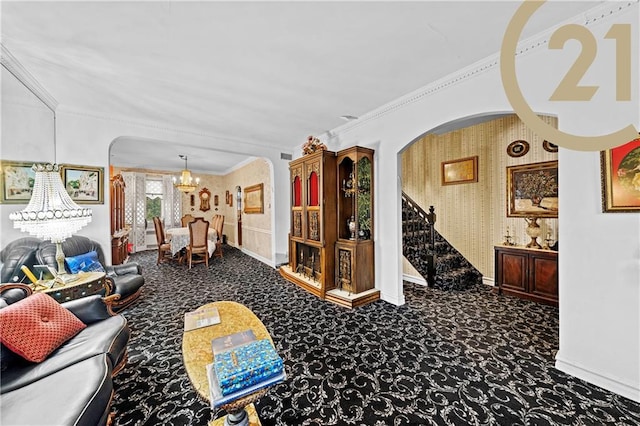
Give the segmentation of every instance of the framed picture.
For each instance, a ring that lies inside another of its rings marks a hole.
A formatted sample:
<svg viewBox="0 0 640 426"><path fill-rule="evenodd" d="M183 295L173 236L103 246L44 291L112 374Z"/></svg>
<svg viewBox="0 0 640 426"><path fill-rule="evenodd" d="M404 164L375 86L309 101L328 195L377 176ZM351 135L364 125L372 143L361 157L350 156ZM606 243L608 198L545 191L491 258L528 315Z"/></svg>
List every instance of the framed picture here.
<svg viewBox="0 0 640 426"><path fill-rule="evenodd" d="M60 171L63 183L71 198L78 204L104 204L104 169L100 167L77 166L64 164L60 166Z"/></svg>
<svg viewBox="0 0 640 426"><path fill-rule="evenodd" d="M0 189L1 193L0 202L8 204L28 204L31 197L35 180L35 173L32 169L34 162L26 162L0 161Z"/></svg>
<svg viewBox="0 0 640 426"><path fill-rule="evenodd" d="M507 167L507 217L546 217L557 218L558 214L558 161L553 161Z"/></svg>
<svg viewBox="0 0 640 426"><path fill-rule="evenodd" d="M244 212L248 214L260 214L264 212L263 203L263 183L258 184L244 188L245 195L244 208Z"/></svg>
<svg viewBox="0 0 640 426"><path fill-rule="evenodd" d="M507 147L507 154L510 156L515 158L523 156L528 152L530 147L528 142L523 140L517 140L510 143Z"/></svg>
<svg viewBox="0 0 640 426"><path fill-rule="evenodd" d="M229 197L230 195L228 190L226 190L225 195L225 204L229 204Z"/></svg>
<svg viewBox="0 0 640 426"><path fill-rule="evenodd" d="M554 153L558 152L558 145L552 143L546 140L544 140L543 143L543 149L548 152Z"/></svg>
<svg viewBox="0 0 640 426"><path fill-rule="evenodd" d="M442 185L447 185L477 182L478 180L478 156L474 156L455 160L442 162L441 167Z"/></svg>
<svg viewBox="0 0 640 426"><path fill-rule="evenodd" d="M627 144L601 152L601 169L602 203L603 212L640 212L640 137Z"/></svg>

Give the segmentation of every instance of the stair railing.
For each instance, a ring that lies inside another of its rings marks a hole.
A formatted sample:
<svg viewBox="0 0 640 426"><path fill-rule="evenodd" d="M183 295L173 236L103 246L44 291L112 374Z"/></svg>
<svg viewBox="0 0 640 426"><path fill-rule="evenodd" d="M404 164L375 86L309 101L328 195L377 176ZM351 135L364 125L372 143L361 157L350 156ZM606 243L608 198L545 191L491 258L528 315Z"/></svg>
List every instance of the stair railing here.
<svg viewBox="0 0 640 426"><path fill-rule="evenodd" d="M434 206L429 206L429 213L424 210L404 192L402 192L403 235L411 238L411 239L418 251L417 256L427 262L427 273L425 278L429 287L433 287L435 282L435 238L434 225L436 221L436 216ZM403 241L403 252L405 245Z"/></svg>

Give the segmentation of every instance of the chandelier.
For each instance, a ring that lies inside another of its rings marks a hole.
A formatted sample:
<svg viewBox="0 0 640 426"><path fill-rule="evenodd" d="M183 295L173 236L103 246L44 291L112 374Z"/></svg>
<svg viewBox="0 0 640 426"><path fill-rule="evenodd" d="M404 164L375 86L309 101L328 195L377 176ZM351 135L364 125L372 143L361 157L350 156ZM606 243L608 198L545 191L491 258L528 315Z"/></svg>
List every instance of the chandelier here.
<svg viewBox="0 0 640 426"><path fill-rule="evenodd" d="M35 171L35 180L31 198L28 205L22 210L11 213L9 217L14 223L14 227L44 240L49 240L56 245L56 259L58 266L58 275L66 274L64 263L64 254L62 250L62 242L74 234L90 222L92 218L92 211L88 208L82 208L73 201L63 185L57 164L34 164L31 169Z"/></svg>
<svg viewBox="0 0 640 426"><path fill-rule="evenodd" d="M188 193L194 191L199 183L201 179L197 178L194 179L191 175L191 173L188 169L187 164L187 155L179 155L179 157L185 161L185 169L183 169L179 178L179 184L177 178L173 176L173 182L175 187L181 191Z"/></svg>

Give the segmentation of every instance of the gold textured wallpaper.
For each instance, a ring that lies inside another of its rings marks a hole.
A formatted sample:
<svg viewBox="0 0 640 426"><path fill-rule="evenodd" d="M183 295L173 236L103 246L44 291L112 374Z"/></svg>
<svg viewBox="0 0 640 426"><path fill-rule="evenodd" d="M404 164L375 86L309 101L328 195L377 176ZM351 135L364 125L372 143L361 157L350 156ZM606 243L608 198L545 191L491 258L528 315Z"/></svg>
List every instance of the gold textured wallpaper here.
<svg viewBox="0 0 640 426"><path fill-rule="evenodd" d="M242 214L242 247L249 251L267 259L271 259L271 233L271 177L270 166L265 159L257 159L252 162L241 167L223 176L215 175L197 175L202 179L196 192L195 207L189 206L189 199L188 195L183 195L183 214L189 213L196 217L203 216L211 221L214 214L223 214L225 218L223 230L223 234L227 236L227 242L232 245L237 246L237 207L236 186L240 186L243 190L243 199L245 187L260 183L264 183L264 214ZM197 192L204 187L208 187L212 195L211 210L205 213L199 212L199 202ZM233 201L230 207L225 201L227 190L233 195ZM217 194L219 198L219 205L214 207L213 198Z"/></svg>
<svg viewBox="0 0 640 426"><path fill-rule="evenodd" d="M543 147L543 140L526 127L516 115L510 115L440 135L427 135L415 142L402 153L402 186L404 191L426 211L433 204L437 216L436 229L488 279L494 279L494 245L502 242L507 229L517 245L526 245L530 239L525 232L526 224L524 218L507 218L506 167L558 159L558 154L546 151ZM478 182L441 186L441 162L459 159L478 155ZM529 143L529 151L521 157L513 158L507 154L507 146L515 140L523 140ZM550 232L553 239L557 237L558 219L543 218L538 221L542 229L542 235L538 242ZM420 274L404 259L404 274L419 278ZM557 117L544 116L543 120L557 128Z"/></svg>
<svg viewBox="0 0 640 426"><path fill-rule="evenodd" d="M272 256L271 201L271 170L269 161L259 158L225 175L216 175L193 172L194 177L200 177L200 183L195 191L189 194L182 194L182 215L189 214L195 217L202 217L211 222L215 214L222 214L225 218L223 229L223 234L227 236L227 242L232 245L237 246L237 207L236 186L243 188L260 183L264 183L264 214L243 214L242 248L271 261ZM210 208L207 212L200 211L199 191L206 187L211 193ZM110 172L116 174L122 171L132 171L154 175L165 175L169 172L156 170L140 169L126 169L113 166ZM234 195L231 207L225 201L227 191ZM190 194L194 194L194 206L190 205ZM218 206L215 206L214 199L218 195Z"/></svg>
<svg viewBox="0 0 640 426"><path fill-rule="evenodd" d="M259 158L248 164L227 174L224 178L227 188L235 193L236 186L240 186L243 191L243 203L244 201L244 188L250 186L263 183L264 214L242 214L242 247L247 250L266 259L272 259L272 238L271 219L272 215L271 200L271 190L272 186L270 165L267 160ZM237 227L237 201L234 196L232 216L225 219L225 225L229 219L229 223L233 228L227 232L234 235L233 243L235 244L235 238Z"/></svg>

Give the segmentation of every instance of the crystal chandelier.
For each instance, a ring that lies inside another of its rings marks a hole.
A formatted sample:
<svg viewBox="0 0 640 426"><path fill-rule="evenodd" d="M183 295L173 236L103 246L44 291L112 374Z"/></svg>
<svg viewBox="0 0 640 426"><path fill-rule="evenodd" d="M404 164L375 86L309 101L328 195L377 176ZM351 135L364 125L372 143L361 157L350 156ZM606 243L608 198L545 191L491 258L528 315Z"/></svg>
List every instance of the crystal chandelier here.
<svg viewBox="0 0 640 426"><path fill-rule="evenodd" d="M31 169L35 171L35 180L32 195L28 205L23 210L11 213L9 217L14 223L14 227L41 239L48 240L56 244L56 260L58 264L58 275L66 274L64 263L64 254L62 250L62 241L71 236L90 222L92 218L92 211L88 208L82 208L73 201L63 185L57 164L34 164Z"/></svg>
<svg viewBox="0 0 640 426"><path fill-rule="evenodd" d="M173 177L174 186L183 192L188 193L194 191L201 180L199 178L195 178L195 184L194 179L191 174L187 167L187 155L179 155L179 157L185 161L185 169L183 169L179 178L179 184L176 177Z"/></svg>

